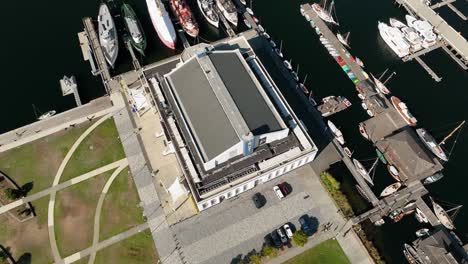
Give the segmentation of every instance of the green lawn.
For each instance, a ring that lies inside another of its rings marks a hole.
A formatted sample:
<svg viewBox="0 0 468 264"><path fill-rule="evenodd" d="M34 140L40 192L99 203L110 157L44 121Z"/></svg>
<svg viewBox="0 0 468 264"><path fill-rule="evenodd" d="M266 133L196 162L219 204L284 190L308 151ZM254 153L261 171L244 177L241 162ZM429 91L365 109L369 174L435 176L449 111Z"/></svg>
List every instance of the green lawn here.
<svg viewBox="0 0 468 264"><path fill-rule="evenodd" d="M31 258L31 263L45 264L52 263L53 259L51 254L47 226L47 206L49 197L44 197L33 202L37 217L24 223L20 223L10 217L6 214L0 215L0 225L2 226L0 234L0 244L9 249L9 250L17 262L23 255L23 258L29 254Z"/></svg>
<svg viewBox="0 0 468 264"><path fill-rule="evenodd" d="M105 264L109 263L116 264L125 264L129 263L136 264L157 263L158 257L155 249L153 240L150 231L146 230L116 244L112 245L97 252L95 264Z"/></svg>
<svg viewBox="0 0 468 264"><path fill-rule="evenodd" d="M142 211L138 206L140 201L133 181L127 167L115 178L104 200L101 218L100 240L104 240L119 233L144 222Z"/></svg>
<svg viewBox="0 0 468 264"><path fill-rule="evenodd" d="M118 132L115 126L114 120L110 118L97 127L86 137L75 151L67 165L61 177L60 181L63 182L113 162L121 159L125 157L125 154L119 138Z"/></svg>
<svg viewBox="0 0 468 264"><path fill-rule="evenodd" d="M23 186L29 189L28 195L32 194L45 189L51 187L53 179L63 159L68 151L76 140L91 124L89 123L84 123L68 130L59 132L7 151L0 153L0 170L2 171L15 181L19 186Z"/></svg>
<svg viewBox="0 0 468 264"><path fill-rule="evenodd" d="M325 241L311 249L310 249L299 255L283 263L284 264L304 264L317 263L324 264L350 264L350 262L337 241L333 239Z"/></svg>
<svg viewBox="0 0 468 264"><path fill-rule="evenodd" d="M57 244L60 252L62 256L68 256L91 246L93 237L94 217L97 203L103 188L113 171L112 170L67 188L58 192L56 197L55 212L55 228Z"/></svg>

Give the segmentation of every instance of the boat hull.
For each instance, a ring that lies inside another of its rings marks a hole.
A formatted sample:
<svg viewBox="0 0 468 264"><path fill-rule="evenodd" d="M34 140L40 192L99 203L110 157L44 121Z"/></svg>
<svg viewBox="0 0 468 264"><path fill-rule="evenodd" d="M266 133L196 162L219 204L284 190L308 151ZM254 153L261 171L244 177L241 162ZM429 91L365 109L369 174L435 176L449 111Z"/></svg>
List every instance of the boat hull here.
<svg viewBox="0 0 468 264"><path fill-rule="evenodd" d="M170 6L173 12L177 18L184 31L190 36L194 38L196 38L197 37L199 33L199 29L198 24L195 19L188 5L185 0L170 0Z"/></svg>
<svg viewBox="0 0 468 264"><path fill-rule="evenodd" d="M132 19L136 22L138 33L142 34L141 35L141 40L138 40L133 37L130 36L131 43L134 48L141 54L144 56L147 44L143 29L140 23L136 14L132 8L129 4L124 3L121 8L122 13L124 18L124 22L128 33L129 31L130 35L133 35L131 30L136 30L131 28L131 26L127 21L127 17L128 19Z"/></svg>
<svg viewBox="0 0 468 264"><path fill-rule="evenodd" d="M208 7L204 8L203 5L202 0L197 0L198 7L205 18L210 24L217 28L219 28L219 18L216 12L214 12L213 8L213 4L211 1ZM212 18L209 16L207 12L211 12L212 13L214 17Z"/></svg>
<svg viewBox="0 0 468 264"><path fill-rule="evenodd" d="M118 54L119 49L118 40L117 30L113 19L109 9L106 4L102 3L99 9L98 22L98 26L99 38L103 53L105 58L109 65L113 68L115 64Z"/></svg>
<svg viewBox="0 0 468 264"><path fill-rule="evenodd" d="M163 4L160 0L146 0L147 5L151 20L154 27L160 40L162 41L164 45L171 49L175 49L176 45L176 41L177 39L175 29L169 16Z"/></svg>

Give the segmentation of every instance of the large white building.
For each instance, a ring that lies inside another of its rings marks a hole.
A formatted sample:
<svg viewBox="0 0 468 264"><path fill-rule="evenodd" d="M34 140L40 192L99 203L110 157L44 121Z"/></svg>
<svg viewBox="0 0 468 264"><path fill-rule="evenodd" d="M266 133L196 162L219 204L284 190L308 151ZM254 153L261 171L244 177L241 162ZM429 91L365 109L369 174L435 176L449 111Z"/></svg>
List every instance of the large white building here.
<svg viewBox="0 0 468 264"><path fill-rule="evenodd" d="M211 47L205 44L195 46L185 51L180 62L175 69L158 80L152 79L152 86L157 92L160 103L164 109L161 113L166 121L164 124L166 137L176 149L178 160L199 210L203 210L255 187L257 185L280 176L312 161L317 153L317 148L306 132L304 128L287 103L264 67L245 38L241 37Z"/></svg>

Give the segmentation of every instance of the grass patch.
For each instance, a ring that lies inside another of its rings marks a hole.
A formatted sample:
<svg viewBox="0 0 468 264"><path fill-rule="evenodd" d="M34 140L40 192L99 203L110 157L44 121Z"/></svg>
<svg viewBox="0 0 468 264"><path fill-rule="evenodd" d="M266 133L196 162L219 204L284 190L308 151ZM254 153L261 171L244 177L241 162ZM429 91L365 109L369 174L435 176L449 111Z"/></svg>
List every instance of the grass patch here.
<svg viewBox="0 0 468 264"><path fill-rule="evenodd" d="M68 256L91 246L92 242L94 223L94 217L97 204L99 197L106 182L114 170L112 170L67 188L58 192L56 197L55 214L55 226L57 245L62 256Z"/></svg>
<svg viewBox="0 0 468 264"><path fill-rule="evenodd" d="M130 263L135 264L142 263L157 263L158 259L158 256L155 249L153 240L150 231L146 230L116 244L112 245L97 252L95 264L105 264L109 263L118 264L125 264Z"/></svg>
<svg viewBox="0 0 468 264"><path fill-rule="evenodd" d="M12 179L21 187L25 188L29 195L45 189L51 187L53 179L63 159L73 144L78 138L91 124L85 123L48 136L18 147L4 152L0 153L0 169Z"/></svg>
<svg viewBox="0 0 468 264"><path fill-rule="evenodd" d="M20 223L10 217L6 214L0 215L0 225L2 226L0 234L0 244L9 250L16 261L30 257L32 263L44 264L53 262L53 258L51 254L47 225L47 206L49 197L44 197L32 203L37 213L37 217L24 223Z"/></svg>
<svg viewBox="0 0 468 264"><path fill-rule="evenodd" d="M61 182L63 182L113 162L121 159L125 157L125 154L113 119L109 118L97 127L83 140L74 153L67 165L61 177Z"/></svg>
<svg viewBox="0 0 468 264"><path fill-rule="evenodd" d="M341 191L340 184L330 173L324 171L320 176L322 183L327 190L330 194L344 215L348 219L356 216L345 194ZM368 239L366 234L359 223L353 226L353 228L356 233L366 248L370 256L371 256L375 263L380 264L385 263L382 258L376 247L374 246L373 242Z"/></svg>
<svg viewBox="0 0 468 264"><path fill-rule="evenodd" d="M311 263L330 264L350 264L350 262L337 241L333 239L325 241L311 249L310 249L299 255L283 263L284 264L307 264Z"/></svg>
<svg viewBox="0 0 468 264"><path fill-rule="evenodd" d="M106 195L104 200L101 218L100 240L104 240L119 233L144 222L141 208L137 207L140 201L135 185L127 167L115 178Z"/></svg>

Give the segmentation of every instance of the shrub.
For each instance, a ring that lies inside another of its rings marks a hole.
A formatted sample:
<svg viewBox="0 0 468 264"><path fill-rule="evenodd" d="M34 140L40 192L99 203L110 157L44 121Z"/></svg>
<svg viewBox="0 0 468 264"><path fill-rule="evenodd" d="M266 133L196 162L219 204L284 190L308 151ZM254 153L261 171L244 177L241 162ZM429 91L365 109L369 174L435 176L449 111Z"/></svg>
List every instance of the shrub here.
<svg viewBox="0 0 468 264"><path fill-rule="evenodd" d="M293 234L293 235L292 239L294 243L298 246L302 247L306 244L308 240L308 236L301 230L298 231Z"/></svg>
<svg viewBox="0 0 468 264"><path fill-rule="evenodd" d="M8 199L13 200L19 199L20 195L19 191L18 191L14 189L9 188L5 190L5 195L6 195Z"/></svg>
<svg viewBox="0 0 468 264"><path fill-rule="evenodd" d="M257 254L253 254L249 256L249 264L261 264L262 262L261 256L260 256Z"/></svg>
<svg viewBox="0 0 468 264"><path fill-rule="evenodd" d="M266 257L273 258L275 258L276 257L278 253L278 249L274 247L270 246L267 246L263 247L262 251L262 255Z"/></svg>

